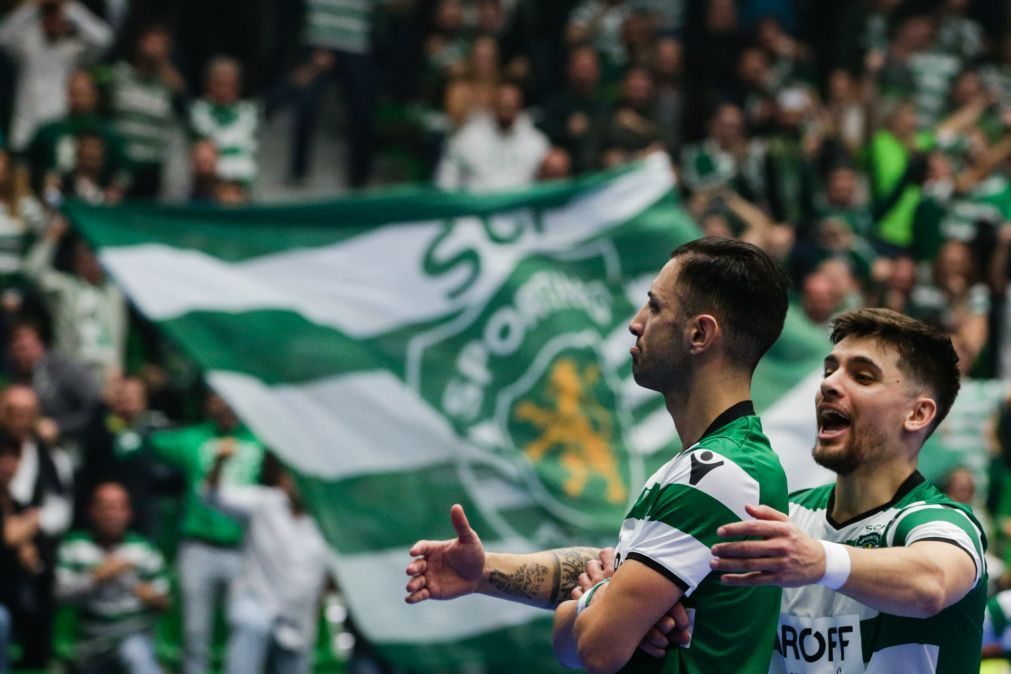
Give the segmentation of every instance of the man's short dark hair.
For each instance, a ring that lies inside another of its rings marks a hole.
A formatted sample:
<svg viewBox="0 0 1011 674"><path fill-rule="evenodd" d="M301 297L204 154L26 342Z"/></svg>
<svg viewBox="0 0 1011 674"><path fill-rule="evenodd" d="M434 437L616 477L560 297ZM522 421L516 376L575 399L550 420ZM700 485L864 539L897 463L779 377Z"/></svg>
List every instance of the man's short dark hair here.
<svg viewBox="0 0 1011 674"><path fill-rule="evenodd" d="M933 396L937 405L937 413L930 429L931 433L948 414L960 388L959 360L949 335L936 327L891 310L880 308L866 308L844 312L832 321L831 342L836 344L847 337L872 338L896 350L899 355L898 366L903 374L928 389Z"/></svg>
<svg viewBox="0 0 1011 674"><path fill-rule="evenodd" d="M677 290L685 312L690 315L709 313L715 316L723 329L727 355L736 364L753 372L759 361L779 336L783 327L788 305L788 277L779 262L757 246L733 239L718 237L705 237L684 244L673 251L671 258L679 260L680 264L677 280Z"/></svg>

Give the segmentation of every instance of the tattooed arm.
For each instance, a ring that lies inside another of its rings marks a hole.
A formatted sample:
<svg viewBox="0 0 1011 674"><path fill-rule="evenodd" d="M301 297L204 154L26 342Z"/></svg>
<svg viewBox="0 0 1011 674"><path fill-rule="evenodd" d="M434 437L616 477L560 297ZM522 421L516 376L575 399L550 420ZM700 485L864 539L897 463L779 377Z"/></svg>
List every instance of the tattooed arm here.
<svg viewBox="0 0 1011 674"><path fill-rule="evenodd" d="M439 541L419 541L410 550L413 560L406 571L409 577L407 602L412 604L429 599L451 599L468 594L479 593L544 608L553 608L570 597L589 560L598 558L599 550L594 548L565 548L526 554L486 553L477 534L470 526L462 507L455 504L449 513L458 538Z"/></svg>
<svg viewBox="0 0 1011 674"><path fill-rule="evenodd" d="M585 547L556 549L528 554L488 553L477 592L543 608L554 608L561 602L571 598L572 590L579 585L578 580L590 560L598 559L600 549Z"/></svg>

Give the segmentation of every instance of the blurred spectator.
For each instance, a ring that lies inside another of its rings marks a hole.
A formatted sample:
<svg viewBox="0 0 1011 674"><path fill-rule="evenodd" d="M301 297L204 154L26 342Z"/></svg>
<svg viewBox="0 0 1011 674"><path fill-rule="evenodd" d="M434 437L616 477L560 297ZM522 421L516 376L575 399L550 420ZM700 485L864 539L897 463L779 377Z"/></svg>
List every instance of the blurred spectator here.
<svg viewBox="0 0 1011 674"><path fill-rule="evenodd" d="M10 156L6 151L0 150L0 279L5 279L5 285L10 282L10 277L21 269L21 260L30 240L41 233L46 219L44 209L31 193L29 174L25 169L13 163Z"/></svg>
<svg viewBox="0 0 1011 674"><path fill-rule="evenodd" d="M692 192L730 186L750 200L762 194L762 168L764 160L764 145L750 141L746 133L744 120L741 108L732 103L722 103L714 109L709 128L709 136L700 142L691 144L685 147L681 157L682 178L687 189Z"/></svg>
<svg viewBox="0 0 1011 674"><path fill-rule="evenodd" d="M44 124L36 132L25 152L26 159L35 177L37 188L48 174L54 173L60 178L72 172L78 160L77 145L78 137L85 133L97 136L103 140L107 162L103 169L113 172L122 189L129 183L129 174L123 154L122 140L98 111L99 94L93 76L88 71L78 70L70 75L67 85L67 114L63 117Z"/></svg>
<svg viewBox="0 0 1011 674"><path fill-rule="evenodd" d="M126 181L121 179L122 175L115 172L108 158L109 147L105 137L97 133L86 131L79 134L74 140L74 165L71 171L61 177L54 173L47 176L46 196L52 199L54 194L59 193L58 199L69 198L81 200L94 205L106 204L112 206L123 199L126 189Z"/></svg>
<svg viewBox="0 0 1011 674"><path fill-rule="evenodd" d="M963 62L971 61L982 54L984 46L984 33L981 26L974 20L967 16L971 0L942 0L939 14L937 34L937 47L939 51L958 57Z"/></svg>
<svg viewBox="0 0 1011 674"><path fill-rule="evenodd" d="M182 593L184 641L183 674L205 674L208 668L215 606L221 599L231 581L241 575L243 530L239 521L208 506L201 497L202 487L222 445L234 445L233 457L222 477L223 485L252 485L258 483L264 450L262 445L243 425L228 405L217 394L211 393L205 399L205 422L178 429L158 431L150 437L159 458L183 473L186 484L184 511L180 525L182 540L179 547L177 562Z"/></svg>
<svg viewBox="0 0 1011 674"><path fill-rule="evenodd" d="M219 181L218 174L218 168L219 156L217 148L213 141L208 139L198 139L192 144L190 153L191 181L189 197L190 202L196 204L208 204L213 202L215 197L215 189Z"/></svg>
<svg viewBox="0 0 1011 674"><path fill-rule="evenodd" d="M24 272L39 288L53 321L54 346L59 352L89 368L98 382L104 382L110 374L118 374L123 366L128 323L125 298L118 287L108 279L95 254L83 239L73 240L72 274L54 268L53 261L58 246L69 229L64 217L56 216L45 234L29 252L24 263ZM86 158L72 175L78 180L90 179L79 173L92 162L96 171L100 171L100 152L93 157ZM92 142L100 142L92 136L91 141L85 140L78 149L87 152ZM89 189L74 182L74 189ZM101 190L101 184L92 188Z"/></svg>
<svg viewBox="0 0 1011 674"><path fill-rule="evenodd" d="M189 115L190 132L194 138L212 140L217 151L216 173L221 180L240 182L247 186L251 186L257 174L257 153L259 140L261 109L255 101L239 99L242 87L241 67L238 61L229 57L219 56L211 60L206 69L205 95L191 105Z"/></svg>
<svg viewBox="0 0 1011 674"><path fill-rule="evenodd" d="M433 107L439 107L444 98L444 91L447 83L450 79L463 73L469 47L469 41L465 35L463 8L460 0L438 0L432 14L432 25L423 47L425 63L422 75L423 94Z"/></svg>
<svg viewBox="0 0 1011 674"><path fill-rule="evenodd" d="M101 674L125 671L131 674L158 674L162 671L155 657L153 631L156 615L169 605L169 584L164 561L156 548L147 539L127 531L131 518L130 500L123 486L114 482L106 482L96 487L90 502L90 530L69 535L59 548L56 578L56 595L63 602L80 606L79 631L75 645L75 659L79 661L78 671L84 674Z"/></svg>
<svg viewBox="0 0 1011 674"><path fill-rule="evenodd" d="M41 124L63 116L66 111L67 102L64 92L69 76L76 67L95 61L112 42L113 34L110 27L75 0L38 0L24 3L0 24L0 47L17 62L18 74L10 141L11 147L17 150L23 149Z"/></svg>
<svg viewBox="0 0 1011 674"><path fill-rule="evenodd" d="M213 194L214 198L214 204L219 206L232 207L246 205L250 202L249 190L242 182L219 180L215 185Z"/></svg>
<svg viewBox="0 0 1011 674"><path fill-rule="evenodd" d="M814 159L820 147L819 131L806 123L813 110L813 103L806 89L797 87L780 90L776 100L776 131L768 137L763 169L764 199L773 218L796 228L809 220L813 214L816 174Z"/></svg>
<svg viewBox="0 0 1011 674"><path fill-rule="evenodd" d="M5 435L0 435L0 528L3 534L0 545L0 613L6 614L8 621L6 625L0 625L0 632L6 627L7 634L14 637L22 649L22 654L15 666L43 670L48 666L51 649L52 624L51 557L48 553L49 548L40 530L38 505L30 503L26 504L13 497L12 484L20 468L21 448L17 441ZM5 649L0 655L0 666L5 666L8 654Z"/></svg>
<svg viewBox="0 0 1011 674"><path fill-rule="evenodd" d="M621 94L612 112L602 123L600 144L601 164L606 167L612 167L628 161L649 151L666 147L662 131L655 119L655 92L651 74L646 68L633 66L626 71L621 87Z"/></svg>
<svg viewBox="0 0 1011 674"><path fill-rule="evenodd" d="M948 497L957 502L972 506L974 503L976 490L975 479L971 471L967 468L959 466L953 469L947 473L942 482L943 491Z"/></svg>
<svg viewBox="0 0 1011 674"><path fill-rule="evenodd" d="M23 385L11 385L0 393L0 429L20 444L20 463L18 472L10 485L12 498L24 504L33 504L39 508L39 525L42 533L55 540L69 528L72 520L72 493L73 467L69 456L57 446L46 428L46 420L40 417L38 397L32 389Z"/></svg>
<svg viewBox="0 0 1011 674"><path fill-rule="evenodd" d="M566 71L566 86L548 97L543 106L542 121L540 125L552 144L565 150L571 159L576 174L596 167L596 144L599 128L609 107L599 92L600 75L598 58L594 49L587 45L575 47L570 53Z"/></svg>
<svg viewBox="0 0 1011 674"><path fill-rule="evenodd" d="M122 485L129 495L132 508L132 529L146 536L158 536L157 510L159 497L171 491L178 483L177 473L157 461L149 442L152 433L168 427L169 421L164 415L148 408L146 384L138 376L114 380L108 388L107 401L96 409L82 436L81 449L81 467L77 481L78 522L82 522L87 499L98 484L111 480Z"/></svg>
<svg viewBox="0 0 1011 674"><path fill-rule="evenodd" d="M319 116L327 75L333 73L341 84L347 105L348 182L354 188L364 187L372 173L374 145L374 111L377 95L375 65L372 57L370 39L374 8L372 2L331 0L306 0L304 44L309 50L330 52L334 64L329 73L318 75L301 91L295 114L291 174L292 181L300 182L305 179L309 166L309 151Z"/></svg>
<svg viewBox="0 0 1011 674"><path fill-rule="evenodd" d="M668 152L675 157L682 144L682 133L685 98L683 84L683 50L682 43L674 38L664 37L657 40L652 60L652 72L654 84L655 104L655 119L659 126L666 142Z"/></svg>
<svg viewBox="0 0 1011 674"><path fill-rule="evenodd" d="M571 160L569 154L564 150L560 148L551 148L545 156L538 170L537 180L553 180L569 178L572 174Z"/></svg>
<svg viewBox="0 0 1011 674"><path fill-rule="evenodd" d="M505 83L496 88L493 116L476 116L450 138L437 170L436 185L441 188L474 191L490 191L520 188L533 182L541 163L550 148L546 137L535 128L523 110L523 95L516 85Z"/></svg>
<svg viewBox="0 0 1011 674"><path fill-rule="evenodd" d="M829 74L827 88L827 114L832 134L850 159L856 158L866 142L870 126L868 116L866 98L863 85L846 70L840 68L834 70Z"/></svg>
<svg viewBox="0 0 1011 674"><path fill-rule="evenodd" d="M498 44L494 38L489 36L481 36L476 39L471 46L469 57L463 72L449 81L446 87L444 102L444 109L454 129L459 128L474 114L490 114L493 108L495 90L500 80L499 67L499 51Z"/></svg>
<svg viewBox="0 0 1011 674"><path fill-rule="evenodd" d="M827 274L815 272L807 276L804 280L801 296L801 305L807 318L813 323L828 331L831 318L837 313L842 301L837 289Z"/></svg>
<svg viewBox="0 0 1011 674"><path fill-rule="evenodd" d="M40 435L45 442L54 443L60 440L74 440L82 432L99 400L98 384L89 370L59 353L48 350L43 341L38 327L30 323L25 322L14 325L11 331L8 356L10 379L14 382L30 386L38 397L38 405L43 416L38 426Z"/></svg>
<svg viewBox="0 0 1011 674"><path fill-rule="evenodd" d="M584 0L570 15L566 38L570 46L586 43L591 44L603 61L606 81L613 81L615 73L625 66L627 59L626 45L623 39L623 27L633 13L632 1L626 0Z"/></svg>
<svg viewBox="0 0 1011 674"><path fill-rule="evenodd" d="M172 47L171 35L164 25L154 24L144 29L138 36L129 60L121 60L110 67L106 73L105 84L108 90L108 105L114 127L124 140L126 157L131 161L133 178L130 196L152 199L161 193L163 166L167 156L169 135L175 121L174 100L182 96L185 90L184 80L169 60Z"/></svg>
<svg viewBox="0 0 1011 674"><path fill-rule="evenodd" d="M912 294L908 310L909 315L935 324L950 332L965 375L971 369L988 338L988 317L990 309L990 297L986 286L977 279L977 267L968 244L952 240L943 245L933 266L931 277L917 285Z"/></svg>
<svg viewBox="0 0 1011 674"><path fill-rule="evenodd" d="M282 469L276 487L221 485L221 475L235 451L235 446L221 445L207 477L205 498L210 505L242 522L246 530L241 571L231 588L228 610L230 632L225 670L229 674L306 672L311 662L311 650L316 640L318 606L326 581L330 554L319 528L306 510L292 475Z"/></svg>
<svg viewBox="0 0 1011 674"><path fill-rule="evenodd" d="M996 245L990 262L989 277L990 288L1001 309L996 322L998 329L994 346L997 353L997 377L1004 381L1011 380L1011 223L1003 223L998 231Z"/></svg>
<svg viewBox="0 0 1011 674"><path fill-rule="evenodd" d="M918 121L922 129L929 129L941 120L947 109L948 94L952 82L964 63L961 58L939 50L936 38L936 20L931 15L915 14L904 19L897 28L879 78L883 91L889 95L909 97L914 104Z"/></svg>

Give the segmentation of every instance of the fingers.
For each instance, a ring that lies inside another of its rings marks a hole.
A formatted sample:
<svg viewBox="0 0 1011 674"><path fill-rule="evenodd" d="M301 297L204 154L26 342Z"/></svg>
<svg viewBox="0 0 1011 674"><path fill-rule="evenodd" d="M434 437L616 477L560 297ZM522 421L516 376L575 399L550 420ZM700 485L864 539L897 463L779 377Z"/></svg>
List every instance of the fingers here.
<svg viewBox="0 0 1011 674"><path fill-rule="evenodd" d="M607 575L603 566L600 560L594 559L587 562L585 572L581 575L586 575L591 583L591 584L595 584L600 581L605 579Z"/></svg>
<svg viewBox="0 0 1011 674"><path fill-rule="evenodd" d="M754 517L760 520L777 521L790 521L788 515L785 514L769 506L763 505L749 505L746 505L746 511Z"/></svg>
<svg viewBox="0 0 1011 674"><path fill-rule="evenodd" d="M691 626L691 621L686 608L680 603L680 602L676 604L666 614L674 620L674 630L688 630Z"/></svg>
<svg viewBox="0 0 1011 674"><path fill-rule="evenodd" d="M406 569L406 575L413 576L423 574L427 569L427 562L425 558L419 557L411 562Z"/></svg>
<svg viewBox="0 0 1011 674"><path fill-rule="evenodd" d="M759 557L751 558L738 558L726 559L717 557L710 560L710 566L713 570L727 572L751 571L766 572L777 572L783 569L785 564L782 558Z"/></svg>
<svg viewBox="0 0 1011 674"><path fill-rule="evenodd" d="M405 587L408 593L414 594L427 587L427 580L425 576L414 576Z"/></svg>
<svg viewBox="0 0 1011 674"><path fill-rule="evenodd" d="M604 569L614 569L615 555L615 548L609 547L601 550L599 554L600 563Z"/></svg>
<svg viewBox="0 0 1011 674"><path fill-rule="evenodd" d="M425 600L429 598L430 596L429 590L425 589L422 589L417 592L411 594L405 598L406 603L411 604L415 604Z"/></svg>
<svg viewBox="0 0 1011 674"><path fill-rule="evenodd" d="M765 557L776 557L784 555L788 552L780 542L774 541L739 541L737 542L715 544L711 549L712 554L719 558L726 558L743 559Z"/></svg>
<svg viewBox="0 0 1011 674"><path fill-rule="evenodd" d="M414 557L423 557L429 555L432 551L437 542L435 541L419 540L412 546L408 552L408 554Z"/></svg>
<svg viewBox="0 0 1011 674"><path fill-rule="evenodd" d="M451 521L454 528L461 543L473 543L477 542L478 538L475 532L470 526L464 510L462 506L458 504L454 504L451 508L450 513Z"/></svg>
<svg viewBox="0 0 1011 674"><path fill-rule="evenodd" d="M581 573L577 579L578 586L583 592L589 589L596 583L589 578L588 574L584 572L585 573Z"/></svg>
<svg viewBox="0 0 1011 674"><path fill-rule="evenodd" d="M751 537L749 536L768 538L773 536L780 535L784 532L788 524L780 521L773 521L757 519L731 523L717 528L717 534L721 537Z"/></svg>
<svg viewBox="0 0 1011 674"><path fill-rule="evenodd" d="M727 585L740 586L779 585L779 578L774 574L756 571L747 573L737 574L725 574L721 576L721 582Z"/></svg>
<svg viewBox="0 0 1011 674"><path fill-rule="evenodd" d="M580 586L575 586L571 592L571 598L574 600L578 600L583 594L585 590Z"/></svg>

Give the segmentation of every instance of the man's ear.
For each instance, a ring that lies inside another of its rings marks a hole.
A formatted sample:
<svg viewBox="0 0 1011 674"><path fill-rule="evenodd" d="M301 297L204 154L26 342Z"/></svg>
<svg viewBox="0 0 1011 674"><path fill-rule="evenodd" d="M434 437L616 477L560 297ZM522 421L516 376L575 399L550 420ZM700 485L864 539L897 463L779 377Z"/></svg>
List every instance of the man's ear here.
<svg viewBox="0 0 1011 674"><path fill-rule="evenodd" d="M687 335L689 350L690 353L700 353L708 350L717 339L721 337L721 328L716 318L708 314L702 314L693 318L688 325Z"/></svg>
<svg viewBox="0 0 1011 674"><path fill-rule="evenodd" d="M912 433L916 433L929 427L933 422L937 414L937 402L930 397L922 396L915 400L904 421L903 426L905 430Z"/></svg>

